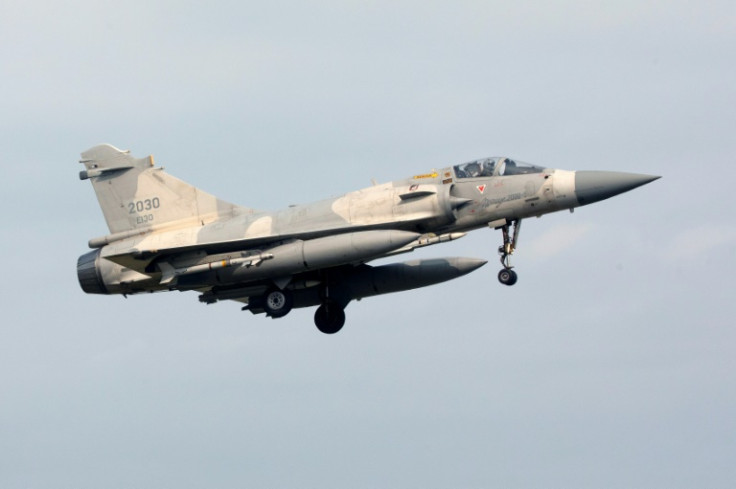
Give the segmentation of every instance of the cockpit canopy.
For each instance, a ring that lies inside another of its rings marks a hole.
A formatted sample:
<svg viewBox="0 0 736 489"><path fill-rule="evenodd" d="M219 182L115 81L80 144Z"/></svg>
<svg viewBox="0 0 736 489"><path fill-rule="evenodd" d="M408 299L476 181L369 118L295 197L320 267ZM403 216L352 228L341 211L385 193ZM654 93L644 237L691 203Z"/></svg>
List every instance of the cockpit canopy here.
<svg viewBox="0 0 736 489"><path fill-rule="evenodd" d="M490 157L469 162L453 166L457 179L474 178L497 176L503 176L538 173L542 172L544 168L503 157Z"/></svg>

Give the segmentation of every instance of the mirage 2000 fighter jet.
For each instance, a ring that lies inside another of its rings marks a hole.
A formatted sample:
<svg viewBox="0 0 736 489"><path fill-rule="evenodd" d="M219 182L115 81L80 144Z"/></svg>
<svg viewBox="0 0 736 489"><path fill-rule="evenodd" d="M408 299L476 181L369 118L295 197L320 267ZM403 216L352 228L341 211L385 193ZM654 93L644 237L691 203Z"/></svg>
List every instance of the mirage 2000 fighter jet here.
<svg viewBox="0 0 736 489"><path fill-rule="evenodd" d="M503 266L497 277L502 284L513 285L518 279L508 259L516 247L521 220L600 201L648 183L660 177L618 172L560 170L531 165L506 157L486 158L351 192L339 197L271 212L242 207L219 199L171 176L155 165L151 156L139 159L106 143L82 152L80 179L91 181L111 234L89 240L91 251L78 258L77 273L83 291L94 294L130 294L174 290L199 292L199 301L209 304L225 299L245 302L244 310L280 319L294 308L317 306L314 323L322 333L335 334L345 324L345 308L352 300L427 286L460 277L487 263L482 259L457 257L416 260L377 266L367 265L373 260L460 238L473 229L489 228L501 230L503 243L498 249Z"/></svg>

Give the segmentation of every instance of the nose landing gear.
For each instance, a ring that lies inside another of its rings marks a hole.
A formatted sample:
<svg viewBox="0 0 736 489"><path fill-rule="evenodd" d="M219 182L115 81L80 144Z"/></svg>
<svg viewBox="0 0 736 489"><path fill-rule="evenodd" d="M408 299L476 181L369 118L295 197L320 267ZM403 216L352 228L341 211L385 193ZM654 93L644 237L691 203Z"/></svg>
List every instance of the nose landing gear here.
<svg viewBox="0 0 736 489"><path fill-rule="evenodd" d="M518 279L516 272L512 270L513 267L510 263L510 257L513 253L517 244L521 220L518 219L511 222L511 226L507 223L503 224L500 228L503 236L503 245L498 248L500 259L503 269L498 274L498 278L501 283L508 286L514 285ZM513 227L511 234L509 231L511 227Z"/></svg>
<svg viewBox="0 0 736 489"><path fill-rule="evenodd" d="M509 286L513 285L517 282L518 278L516 272L511 269L501 269L498 274L498 280L503 284Z"/></svg>

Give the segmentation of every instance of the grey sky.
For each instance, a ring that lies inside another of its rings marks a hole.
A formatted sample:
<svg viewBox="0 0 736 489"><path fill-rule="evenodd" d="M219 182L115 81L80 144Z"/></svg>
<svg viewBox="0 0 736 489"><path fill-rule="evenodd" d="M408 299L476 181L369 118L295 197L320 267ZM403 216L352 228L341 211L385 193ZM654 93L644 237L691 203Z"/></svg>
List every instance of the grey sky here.
<svg viewBox="0 0 736 489"><path fill-rule="evenodd" d="M268 2L225 2L205 7L197 2L6 2L0 3L0 102L4 279L0 287L4 312L0 332L0 486L9 488L462 487L733 487L736 482L736 332L733 325L736 266L736 224L731 203L736 151L736 5L732 2ZM521 277L513 289L496 283L498 233L480 230L459 241L414 252L417 257L465 256L489 258L489 265L466 277L435 287L350 304L346 328L333 338L316 332L311 310L298 310L276 322L241 312L237 304L199 305L196 295L173 293L131 298L86 296L78 286L74 267L89 238L107 233L90 184L77 180L79 152L106 141L141 157L151 153L171 173L225 199L266 210L317 199L476 158L503 154L536 164L567 169L616 170L663 175L663 179L606 202L525 222L514 262Z"/></svg>

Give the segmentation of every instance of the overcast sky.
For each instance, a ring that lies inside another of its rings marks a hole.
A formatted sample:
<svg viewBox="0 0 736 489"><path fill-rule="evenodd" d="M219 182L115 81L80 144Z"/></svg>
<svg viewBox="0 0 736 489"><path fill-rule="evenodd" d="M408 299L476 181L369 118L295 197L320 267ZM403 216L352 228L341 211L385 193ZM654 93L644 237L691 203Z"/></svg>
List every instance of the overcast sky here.
<svg viewBox="0 0 736 489"><path fill-rule="evenodd" d="M736 333L735 328L736 224L732 199L736 173L736 5L733 1L387 2L375 1L267 2L12 2L0 1L0 196L3 212L0 350L0 485L4 488L485 488L489 487L724 488L736 485ZM520 281L511 289L497 283L499 233L482 229L457 242L426 248L409 257L469 256L489 259L489 264L465 278L433 287L351 303L345 328L335 336L320 335L312 323L313 310L297 310L277 321L241 312L239 303L199 304L195 294L173 293L127 298L84 295L74 268L89 238L108 233L90 184L79 180L79 153L103 141L155 160L169 172L229 201L266 210L311 201L485 156L506 155L538 165L567 169L616 170L662 175L663 179L605 202L524 222L515 261Z"/></svg>

